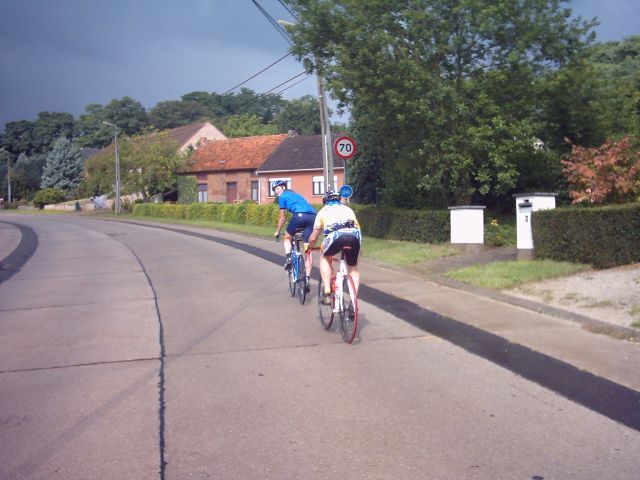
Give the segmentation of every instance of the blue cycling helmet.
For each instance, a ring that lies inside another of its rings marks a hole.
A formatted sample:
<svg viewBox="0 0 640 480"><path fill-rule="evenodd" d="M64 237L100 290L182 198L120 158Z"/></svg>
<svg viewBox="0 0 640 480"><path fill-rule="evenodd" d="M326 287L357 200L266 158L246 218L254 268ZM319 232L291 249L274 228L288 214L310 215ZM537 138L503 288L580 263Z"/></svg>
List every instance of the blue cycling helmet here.
<svg viewBox="0 0 640 480"><path fill-rule="evenodd" d="M275 189L276 187L281 186L285 188L286 190L287 186L287 182L283 180L275 180L272 185L272 189L276 190Z"/></svg>
<svg viewBox="0 0 640 480"><path fill-rule="evenodd" d="M340 202L340 195L338 192L332 191L328 191L324 194L323 199L323 204L328 204L336 202Z"/></svg>

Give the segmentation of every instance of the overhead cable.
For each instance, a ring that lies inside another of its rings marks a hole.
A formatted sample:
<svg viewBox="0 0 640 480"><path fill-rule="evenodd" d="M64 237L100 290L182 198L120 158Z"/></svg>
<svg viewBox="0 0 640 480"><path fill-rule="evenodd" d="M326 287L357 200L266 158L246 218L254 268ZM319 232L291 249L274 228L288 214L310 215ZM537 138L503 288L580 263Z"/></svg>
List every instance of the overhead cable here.
<svg viewBox="0 0 640 480"><path fill-rule="evenodd" d="M264 8L260 6L256 0L252 0L253 3L268 20L276 29L285 40L291 45L293 45L293 43L285 29L272 17L269 14Z"/></svg>
<svg viewBox="0 0 640 480"><path fill-rule="evenodd" d="M305 72L304 70L303 72L293 77L292 77L278 85L267 91L262 94L263 95L265 95L273 91L295 79L303 75L307 74L306 70Z"/></svg>
<svg viewBox="0 0 640 480"><path fill-rule="evenodd" d="M297 18L296 17L293 11L281 0L279 0L279 2L287 11L293 18Z"/></svg>
<svg viewBox="0 0 640 480"><path fill-rule="evenodd" d="M284 59L291 55L291 53L288 53L282 57L263 69L258 72L244 81L236 85L223 93L222 95L224 95L230 92L243 85L257 76L278 63Z"/></svg>
<svg viewBox="0 0 640 480"><path fill-rule="evenodd" d="M285 91L304 81L310 77L312 75L310 74L305 77L289 86L277 92L276 91L276 95L280 95L281 94Z"/></svg>

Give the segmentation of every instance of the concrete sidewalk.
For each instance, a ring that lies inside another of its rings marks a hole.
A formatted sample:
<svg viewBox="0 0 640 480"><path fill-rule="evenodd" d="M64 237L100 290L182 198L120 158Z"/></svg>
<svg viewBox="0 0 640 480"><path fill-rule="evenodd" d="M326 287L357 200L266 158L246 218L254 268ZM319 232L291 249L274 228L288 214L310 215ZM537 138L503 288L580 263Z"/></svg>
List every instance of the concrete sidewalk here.
<svg viewBox="0 0 640 480"><path fill-rule="evenodd" d="M515 258L515 249L493 249L473 255L465 255L439 260L407 269L391 269L363 259L360 263L363 284L418 305L423 308L501 337L513 343L521 345L640 392L640 376L636 367L640 364L640 343L592 332L603 323L539 303L523 300L500 293L474 288L445 278L442 273L448 269L479 263ZM148 222L149 226L199 232L224 238L242 239L244 243L269 251L274 251L273 242L265 239L178 225L162 225ZM19 230L12 231L0 222L0 263L18 243L15 235ZM133 223L143 224L147 222L137 220Z"/></svg>

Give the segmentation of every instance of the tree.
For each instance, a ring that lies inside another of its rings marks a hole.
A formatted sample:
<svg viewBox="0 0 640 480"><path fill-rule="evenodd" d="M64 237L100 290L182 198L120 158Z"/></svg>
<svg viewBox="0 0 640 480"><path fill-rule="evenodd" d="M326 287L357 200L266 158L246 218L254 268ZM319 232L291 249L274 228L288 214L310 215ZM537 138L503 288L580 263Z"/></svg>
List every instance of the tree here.
<svg viewBox="0 0 640 480"><path fill-rule="evenodd" d="M46 163L41 179L41 188L45 189L49 188L53 188L61 190L70 194L76 193L78 187L83 177L83 165L81 151L79 147L64 137L57 140L54 144L53 148L47 156Z"/></svg>
<svg viewBox="0 0 640 480"><path fill-rule="evenodd" d="M298 14L298 22L291 30L296 54L311 71L318 68L341 106L350 105L355 122L378 134L368 142L380 163L384 201L402 206L464 204L478 197L506 195L519 181L518 157L525 154L531 157L543 126L540 120L539 80L579 57L593 38L590 34L593 23L570 18L571 10L562 7L564 1L463 0L456 2L438 2L395 0L325 0L293 0L288 2Z"/></svg>
<svg viewBox="0 0 640 480"><path fill-rule="evenodd" d="M59 138L64 137L69 137L73 134L74 128L74 119L71 114L58 112L39 112L36 121L28 121L24 120L15 122L8 122L5 127L5 133L1 135L2 144L6 145L7 150L11 151L16 156L23 152L28 156L37 153L46 153L53 147L53 143Z"/></svg>
<svg viewBox="0 0 640 480"><path fill-rule="evenodd" d="M640 194L640 152L632 146L631 140L627 137L616 143L607 142L597 148L586 148L572 144L572 151L563 162L565 174L570 186L570 193L573 203L623 203L636 200Z"/></svg>
<svg viewBox="0 0 640 480"><path fill-rule="evenodd" d="M122 133L126 135L135 135L141 133L148 125L147 113L141 103L129 97L124 97L118 100L114 99L105 106L98 104L91 104L85 107L85 114L81 115L77 123L75 131L77 142L81 147L103 148L111 143L113 139L113 127L104 124L104 121L117 125Z"/></svg>
<svg viewBox="0 0 640 480"><path fill-rule="evenodd" d="M122 136L120 142L121 194L141 193L145 199L157 194L167 193L177 188L177 178L175 173L187 158L177 152L179 147L178 143L165 133L162 132L132 137ZM86 194L92 196L108 193L114 191L115 165L115 153L111 146L104 151L92 156L87 159L86 168L86 178L82 185L82 191Z"/></svg>
<svg viewBox="0 0 640 480"><path fill-rule="evenodd" d="M590 60L597 75L602 79L603 87L610 110L607 112L609 124L606 136L640 135L640 35L633 35L624 38L621 42L616 41L596 44L590 49Z"/></svg>
<svg viewBox="0 0 640 480"><path fill-rule="evenodd" d="M307 135L316 135L321 133L318 101L311 96L306 96L301 98L288 101L280 113L275 118L273 122L276 126L278 132L285 133L291 130L297 130L300 134Z"/></svg>
<svg viewBox="0 0 640 480"><path fill-rule="evenodd" d="M174 101L168 101L160 102L153 108L149 112L149 123L160 130L170 129L193 123L198 121L206 117L206 107L195 101Z"/></svg>
<svg viewBox="0 0 640 480"><path fill-rule="evenodd" d="M35 191L39 190L41 177L46 160L46 154L35 154L29 157L22 152L12 168L12 191L17 199L30 198Z"/></svg>
<svg viewBox="0 0 640 480"><path fill-rule="evenodd" d="M179 143L163 133L161 134L131 137L124 137L122 142L121 157L123 193L141 193L145 199L157 194L163 194L177 189L177 180L176 172L186 158L178 152Z"/></svg>
<svg viewBox="0 0 640 480"><path fill-rule="evenodd" d="M274 125L266 124L262 123L260 118L256 115L243 114L241 115L232 115L219 122L219 128L223 131L226 136L231 138L236 137L242 137L258 135L269 135L277 133L277 127Z"/></svg>

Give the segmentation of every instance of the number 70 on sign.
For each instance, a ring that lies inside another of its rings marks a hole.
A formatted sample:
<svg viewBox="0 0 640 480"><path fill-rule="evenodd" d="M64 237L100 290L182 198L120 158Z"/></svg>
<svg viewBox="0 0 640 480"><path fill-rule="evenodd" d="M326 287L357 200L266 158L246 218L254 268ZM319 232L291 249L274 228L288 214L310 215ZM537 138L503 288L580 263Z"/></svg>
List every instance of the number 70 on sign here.
<svg viewBox="0 0 640 480"><path fill-rule="evenodd" d="M346 136L341 136L336 139L333 146L334 152L340 157L344 159L348 159L355 155L356 151L356 144L354 139L350 137Z"/></svg>

